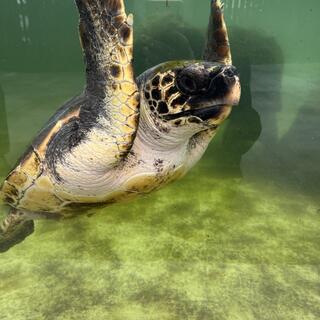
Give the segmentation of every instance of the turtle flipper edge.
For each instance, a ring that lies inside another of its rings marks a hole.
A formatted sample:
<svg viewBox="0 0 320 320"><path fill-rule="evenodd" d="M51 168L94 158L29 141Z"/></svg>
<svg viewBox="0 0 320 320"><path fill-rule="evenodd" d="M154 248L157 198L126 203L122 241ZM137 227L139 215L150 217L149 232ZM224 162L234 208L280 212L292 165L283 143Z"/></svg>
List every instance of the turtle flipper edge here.
<svg viewBox="0 0 320 320"><path fill-rule="evenodd" d="M232 59L227 28L224 18L223 10L224 6L221 0L211 0L211 10L209 23L208 30L207 41L203 57L207 61L214 61L230 65L232 64Z"/></svg>
<svg viewBox="0 0 320 320"><path fill-rule="evenodd" d="M21 212L16 209L12 208L8 215L2 222L0 226L0 253L8 251L12 247L17 244L21 242L28 236L34 232L34 224L33 220L27 219L25 215Z"/></svg>

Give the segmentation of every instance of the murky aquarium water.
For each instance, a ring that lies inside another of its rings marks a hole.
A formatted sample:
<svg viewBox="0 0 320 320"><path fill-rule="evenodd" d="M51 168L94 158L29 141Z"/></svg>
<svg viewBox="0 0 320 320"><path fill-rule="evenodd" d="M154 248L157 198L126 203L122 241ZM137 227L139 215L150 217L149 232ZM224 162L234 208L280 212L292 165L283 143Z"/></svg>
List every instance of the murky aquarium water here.
<svg viewBox="0 0 320 320"><path fill-rule="evenodd" d="M319 92L320 80L320 43L318 39L320 2L316 0L225 0L225 17L229 31L234 64L240 72L242 88L241 102L223 124L203 157L184 178L156 192L132 201L93 210L90 214L60 221L42 219L35 222L35 232L18 245L0 255L0 319L120 319L169 319L225 320L320 319L320 169ZM70 98L81 92L85 81L83 60L77 31L78 13L73 0L0 0L0 176L2 181L35 135L57 108ZM201 59L210 11L210 0L126 0L126 10L135 15L134 67L137 75L160 62L181 59ZM8 210L3 205L0 215L3 220Z"/></svg>

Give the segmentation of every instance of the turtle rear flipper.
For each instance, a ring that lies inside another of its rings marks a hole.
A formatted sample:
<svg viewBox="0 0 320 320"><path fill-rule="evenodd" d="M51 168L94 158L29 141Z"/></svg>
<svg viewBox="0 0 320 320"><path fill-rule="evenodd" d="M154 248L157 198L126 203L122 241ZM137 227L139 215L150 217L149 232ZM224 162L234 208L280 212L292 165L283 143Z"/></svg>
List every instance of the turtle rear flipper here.
<svg viewBox="0 0 320 320"><path fill-rule="evenodd" d="M15 209L11 209L11 210L7 216L3 221L0 226L0 252L4 252L8 250L15 245L21 242L28 236L34 232L34 224L33 220L27 219L25 214Z"/></svg>

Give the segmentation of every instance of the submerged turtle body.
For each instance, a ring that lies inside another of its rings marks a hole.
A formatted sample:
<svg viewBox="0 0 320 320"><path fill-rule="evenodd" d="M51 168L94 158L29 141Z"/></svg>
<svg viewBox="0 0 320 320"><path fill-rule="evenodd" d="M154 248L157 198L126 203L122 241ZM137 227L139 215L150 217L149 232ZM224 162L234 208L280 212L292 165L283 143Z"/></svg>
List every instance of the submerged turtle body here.
<svg viewBox="0 0 320 320"><path fill-rule="evenodd" d="M240 85L235 69L231 64L231 55L220 1L212 1L212 11L209 26L207 49L204 57L207 62L195 61L168 62L150 69L135 80L132 65L133 40L132 33L132 16L125 13L123 0L76 0L80 15L80 35L86 62L86 73L87 83L84 92L61 107L40 132L21 159L18 165L7 177L1 187L0 198L13 209L2 224L0 232L0 251L4 251L22 240L33 231L33 219L41 217L54 218L79 214L83 209L113 203L153 191L183 176L201 157L220 124L229 115L232 105L239 103Z"/></svg>
<svg viewBox="0 0 320 320"><path fill-rule="evenodd" d="M117 202L121 200L135 197L142 194L151 192L161 186L179 178L187 172L184 159L174 161L173 165L167 165L164 159L154 158L152 165L147 161L137 157L133 148L126 156L117 167L113 168L110 172L106 171L102 174L89 174L89 178L95 180L82 182L81 178L71 190L64 184L62 178L54 170L50 170L52 159L50 152L50 142L60 131L62 127L71 122L79 119L80 108L84 101L84 97L77 97L66 104L48 123L31 145L20 161L18 166L8 175L2 186L1 192L4 202L23 212L31 212L50 217L50 213L53 217L77 215L83 210L74 210L90 208L90 205L94 206ZM104 180L100 190L96 179ZM81 172L76 168L77 175L81 177ZM171 157L167 157L167 162Z"/></svg>

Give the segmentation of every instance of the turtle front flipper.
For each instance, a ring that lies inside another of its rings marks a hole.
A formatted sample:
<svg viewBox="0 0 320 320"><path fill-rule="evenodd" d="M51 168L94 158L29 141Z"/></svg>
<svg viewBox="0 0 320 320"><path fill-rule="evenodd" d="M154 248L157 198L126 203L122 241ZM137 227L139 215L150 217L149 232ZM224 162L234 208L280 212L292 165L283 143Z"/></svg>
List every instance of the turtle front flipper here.
<svg viewBox="0 0 320 320"><path fill-rule="evenodd" d="M219 0L211 0L211 11L208 29L206 48L204 54L204 59L207 61L213 61L221 63L228 65L232 65L232 59L227 28L224 18L223 11L223 3Z"/></svg>
<svg viewBox="0 0 320 320"><path fill-rule="evenodd" d="M97 158L103 156L105 163L111 166L130 150L137 130L139 111L139 95L134 75L132 62L133 58L133 15L126 16L123 0L76 0L80 16L80 23L79 30L86 63L86 91L87 101L81 106L79 128L80 135L85 135L85 140L92 142L102 154L97 154ZM90 158L95 156L94 150Z"/></svg>
<svg viewBox="0 0 320 320"><path fill-rule="evenodd" d="M34 232L34 224L33 220L28 219L24 213L12 208L8 215L3 221L0 226L0 252L4 252L8 250L15 245L21 242L28 236Z"/></svg>

